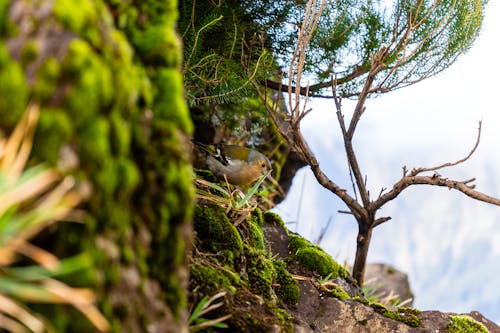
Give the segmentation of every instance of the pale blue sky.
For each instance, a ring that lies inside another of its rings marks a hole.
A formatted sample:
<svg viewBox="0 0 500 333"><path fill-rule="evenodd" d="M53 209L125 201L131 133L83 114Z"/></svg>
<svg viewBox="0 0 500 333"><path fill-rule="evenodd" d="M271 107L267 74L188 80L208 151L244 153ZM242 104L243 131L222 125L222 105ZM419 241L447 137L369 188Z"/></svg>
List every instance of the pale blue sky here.
<svg viewBox="0 0 500 333"><path fill-rule="evenodd" d="M432 166L462 158L469 152L476 139L478 120L484 121L480 146L473 157L462 165L440 172L443 176L460 179L476 178L477 189L500 198L500 106L498 101L500 70L499 60L500 1L489 1L483 31L471 50L440 75L417 84L366 102L367 109L361 120L354 143L363 172L368 175L368 186L374 196L383 187L391 186L401 175L401 167ZM390 215L394 219L375 230L368 261L388 262L408 273L416 296L416 306L424 310L433 309L458 312L479 310L500 324L500 208L475 201L459 193L440 188L413 187L385 207L381 215ZM355 246L356 224L352 217L336 213L340 209L346 209L341 202L319 186L308 169L302 169L296 177L288 199L275 210L287 221L298 221L298 225L288 226L314 241L331 216L333 221L321 244L335 258L352 264ZM327 174L341 186L351 190L341 141L332 101L313 101L314 110L303 122L304 134ZM349 103L344 102L344 113L348 115L352 113Z"/></svg>

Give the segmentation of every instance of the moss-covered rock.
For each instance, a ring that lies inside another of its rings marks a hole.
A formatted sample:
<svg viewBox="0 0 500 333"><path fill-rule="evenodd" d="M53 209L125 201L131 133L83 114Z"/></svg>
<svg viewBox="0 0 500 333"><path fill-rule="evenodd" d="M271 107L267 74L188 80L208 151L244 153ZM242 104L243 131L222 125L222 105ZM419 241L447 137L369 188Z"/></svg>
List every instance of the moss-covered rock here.
<svg viewBox="0 0 500 333"><path fill-rule="evenodd" d="M243 241L238 231L228 218L223 208L215 205L202 207L198 205L194 208L193 226L196 233L199 246L203 249L213 252L221 252L225 258L225 262L232 266L235 260L239 258L243 253Z"/></svg>
<svg viewBox="0 0 500 333"><path fill-rule="evenodd" d="M277 286L275 286L276 294L287 304L291 305L295 305L298 301L300 294L300 290L295 279L292 276L287 270L287 264L282 260L274 260L273 262L276 272L276 279L275 279Z"/></svg>
<svg viewBox="0 0 500 333"><path fill-rule="evenodd" d="M304 238L295 234L289 234L289 246L293 259L297 260L300 264L316 272L324 277L329 276L330 278L339 277L347 277L347 273L344 268L337 263L319 247L312 244Z"/></svg>
<svg viewBox="0 0 500 333"><path fill-rule="evenodd" d="M450 317L450 323L447 329L447 333L488 333L489 331L483 324L475 320L471 317L466 315L454 315Z"/></svg>

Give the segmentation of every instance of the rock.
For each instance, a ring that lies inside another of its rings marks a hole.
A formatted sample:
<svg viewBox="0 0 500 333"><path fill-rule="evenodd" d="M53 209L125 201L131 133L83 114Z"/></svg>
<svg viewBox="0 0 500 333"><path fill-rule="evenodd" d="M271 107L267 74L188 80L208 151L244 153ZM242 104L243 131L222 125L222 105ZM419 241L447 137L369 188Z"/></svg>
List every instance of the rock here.
<svg viewBox="0 0 500 333"><path fill-rule="evenodd" d="M378 299L387 300L385 303L398 299L400 302L404 302L404 306L413 306L413 294L410 287L407 274L400 271L386 264L380 263L373 263L366 266L365 281L365 286L370 289L370 293L376 295Z"/></svg>

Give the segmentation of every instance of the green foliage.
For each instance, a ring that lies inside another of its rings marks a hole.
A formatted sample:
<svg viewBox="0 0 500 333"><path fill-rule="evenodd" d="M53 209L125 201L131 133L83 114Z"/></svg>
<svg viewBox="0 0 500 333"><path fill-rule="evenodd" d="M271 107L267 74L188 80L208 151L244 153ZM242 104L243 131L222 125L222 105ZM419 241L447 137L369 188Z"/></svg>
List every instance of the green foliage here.
<svg viewBox="0 0 500 333"><path fill-rule="evenodd" d="M32 144L33 134L39 115L39 106L32 103L9 138L0 141L0 210L0 251L2 255L0 261L0 298L3 305L0 310L3 318L0 328L15 331L43 332L51 326L31 310L26 307L26 303L49 303L70 304L78 309L101 331L109 329L109 325L106 320L93 304L94 298L93 292L88 290L84 293L67 285L61 281L61 277L73 274L80 277L72 279L73 283L77 280L86 285L94 281L84 280L91 277L92 262L88 253L61 260L51 253L28 242L54 222L67 218L84 197L76 188L74 180L69 177L63 178L54 170L41 165L25 168ZM21 263L20 255L24 256L28 261Z"/></svg>
<svg viewBox="0 0 500 333"><path fill-rule="evenodd" d="M483 324L475 320L471 317L467 315L455 315L450 317L451 321L447 329L447 333L488 333L489 331Z"/></svg>
<svg viewBox="0 0 500 333"><path fill-rule="evenodd" d="M185 47L183 68L188 101L192 105L210 102L220 104L236 101L251 94L251 81L259 81L266 77L272 65L272 56L265 51L256 34L263 32L256 29L257 25L244 9L251 5L242 1L236 4L231 1L223 1L216 4L208 1L181 1L179 5L179 14L178 30L184 42Z"/></svg>
<svg viewBox="0 0 500 333"><path fill-rule="evenodd" d="M211 320L201 317L206 313L223 305L222 303L211 304L216 300L220 298L225 296L226 292L221 292L209 298L208 294L202 298L202 299L197 305L192 312L188 322L190 326L190 333L201 329L213 327L216 328L228 328L227 324L223 323L223 321L231 317L231 315L226 315L226 316Z"/></svg>
<svg viewBox="0 0 500 333"><path fill-rule="evenodd" d="M467 51L477 36L481 27L486 0L436 1L399 0L388 4L375 1L340 0L327 2L310 44L304 69L308 77L310 87L317 90L315 83L329 89L328 82L333 74L338 76L339 92L350 97L359 93L369 70L372 56L384 46L388 51L384 59L385 66L374 82L375 92L384 92L411 84L436 74L453 64L459 55ZM189 98L192 103L208 100L227 103L231 96L240 96L246 89L246 78L259 82L276 74L269 65L263 65L260 59L267 51L272 55L276 64L287 69L299 37L299 29L304 18L306 1L292 1L278 2L267 0L254 1L238 0L226 0L217 2L182 1L180 6L179 29L186 46L184 71ZM256 77L252 77L253 69L257 69Z"/></svg>

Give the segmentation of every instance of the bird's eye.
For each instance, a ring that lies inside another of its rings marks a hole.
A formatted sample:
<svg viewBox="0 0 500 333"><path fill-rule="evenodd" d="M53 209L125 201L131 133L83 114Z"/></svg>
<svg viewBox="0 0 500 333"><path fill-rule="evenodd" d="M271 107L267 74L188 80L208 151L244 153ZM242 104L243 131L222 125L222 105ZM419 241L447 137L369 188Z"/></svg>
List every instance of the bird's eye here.
<svg viewBox="0 0 500 333"><path fill-rule="evenodd" d="M261 166L264 170L266 168L266 164L264 163L262 163Z"/></svg>

